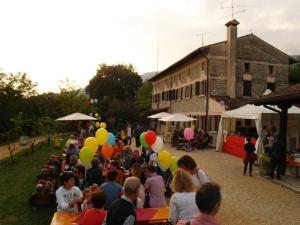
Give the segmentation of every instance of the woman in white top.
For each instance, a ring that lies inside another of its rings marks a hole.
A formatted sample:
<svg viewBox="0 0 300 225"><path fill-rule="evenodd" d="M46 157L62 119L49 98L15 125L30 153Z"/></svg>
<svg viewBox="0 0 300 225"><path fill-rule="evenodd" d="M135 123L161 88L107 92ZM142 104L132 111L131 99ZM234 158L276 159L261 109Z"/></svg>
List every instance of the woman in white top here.
<svg viewBox="0 0 300 225"><path fill-rule="evenodd" d="M170 200L170 206L169 217L171 224L175 224L180 220L190 221L191 220L196 216L199 210L198 209L196 204L195 199L196 190L194 188L192 179L189 173L181 169L178 169L175 174L171 185L172 189L175 193L172 196Z"/></svg>
<svg viewBox="0 0 300 225"><path fill-rule="evenodd" d="M188 172L191 176L194 184L195 189L199 189L204 183L209 182L209 179L204 170L197 168L197 165L194 159L191 157L187 155L185 155L180 158L177 163L179 168L181 168Z"/></svg>

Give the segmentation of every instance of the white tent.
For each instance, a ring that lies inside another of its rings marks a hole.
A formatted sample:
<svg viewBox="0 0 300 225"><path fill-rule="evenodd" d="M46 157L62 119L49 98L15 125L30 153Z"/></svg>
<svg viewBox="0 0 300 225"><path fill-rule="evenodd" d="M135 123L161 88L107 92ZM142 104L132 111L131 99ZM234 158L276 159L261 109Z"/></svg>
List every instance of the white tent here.
<svg viewBox="0 0 300 225"><path fill-rule="evenodd" d="M153 119L158 119L168 116L172 115L171 114L164 112L159 112L161 113L154 114L150 116L147 117Z"/></svg>
<svg viewBox="0 0 300 225"><path fill-rule="evenodd" d="M160 119L159 120L159 121L168 122L178 122L193 121L197 119L190 117L177 113L171 115L170 116L164 117Z"/></svg>
<svg viewBox="0 0 300 225"><path fill-rule="evenodd" d="M256 153L259 155L263 150L263 144L261 136L262 124L261 122L262 114L273 114L277 112L275 112L262 106L257 106L248 104L244 106L237 109L232 110L223 112L219 123L218 133L216 147L217 150L220 151L222 137L223 133L223 129L222 124L223 118L232 118L247 119L251 119L255 120L255 121L257 132L259 136L256 143ZM288 114L300 114L300 108L293 106L292 107L288 109ZM279 111L281 110L277 107L269 106Z"/></svg>
<svg viewBox="0 0 300 225"><path fill-rule="evenodd" d="M72 121L87 120L98 120L98 119L81 113L72 113L74 114L67 115L67 116L56 119L56 121Z"/></svg>

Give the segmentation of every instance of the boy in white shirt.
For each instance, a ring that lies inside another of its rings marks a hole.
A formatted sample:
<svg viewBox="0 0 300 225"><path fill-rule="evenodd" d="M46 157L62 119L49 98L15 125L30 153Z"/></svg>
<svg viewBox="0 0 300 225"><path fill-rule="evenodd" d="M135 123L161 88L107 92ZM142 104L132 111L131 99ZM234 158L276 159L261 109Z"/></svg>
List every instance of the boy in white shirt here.
<svg viewBox="0 0 300 225"><path fill-rule="evenodd" d="M74 176L72 172L66 172L62 174L61 179L61 183L63 184L56 192L57 207L57 211L59 211L78 212L78 203L82 202L83 197L82 193L78 187L74 186L75 180L74 181Z"/></svg>

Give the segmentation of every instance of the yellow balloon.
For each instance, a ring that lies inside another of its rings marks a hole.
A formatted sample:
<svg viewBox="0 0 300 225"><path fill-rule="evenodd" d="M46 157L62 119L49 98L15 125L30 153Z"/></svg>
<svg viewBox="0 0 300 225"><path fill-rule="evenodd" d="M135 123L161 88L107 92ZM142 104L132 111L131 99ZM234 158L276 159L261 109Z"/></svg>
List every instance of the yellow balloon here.
<svg viewBox="0 0 300 225"><path fill-rule="evenodd" d="M84 143L84 147L87 147L90 148L95 154L98 149L99 145L99 144L96 138L94 137L89 137L85 139Z"/></svg>
<svg viewBox="0 0 300 225"><path fill-rule="evenodd" d="M97 128L101 125L99 124L101 123L97 122L95 124Z"/></svg>
<svg viewBox="0 0 300 225"><path fill-rule="evenodd" d="M95 117L98 118L99 116L99 114L97 113L95 113Z"/></svg>
<svg viewBox="0 0 300 225"><path fill-rule="evenodd" d="M164 168L168 168L170 166L171 160L171 153L165 150L161 151L158 154L158 161L160 165Z"/></svg>
<svg viewBox="0 0 300 225"><path fill-rule="evenodd" d="M79 156L81 163L83 163L85 165L91 164L90 163L93 159L94 155L93 151L88 147L84 147L80 150L79 155Z"/></svg>
<svg viewBox="0 0 300 225"><path fill-rule="evenodd" d="M100 125L101 128L105 129L106 127L106 123L105 122L101 122Z"/></svg>
<svg viewBox="0 0 300 225"><path fill-rule="evenodd" d="M108 139L109 135L106 129L102 128L101 128L97 130L96 134L96 138L99 144L102 145L106 143Z"/></svg>

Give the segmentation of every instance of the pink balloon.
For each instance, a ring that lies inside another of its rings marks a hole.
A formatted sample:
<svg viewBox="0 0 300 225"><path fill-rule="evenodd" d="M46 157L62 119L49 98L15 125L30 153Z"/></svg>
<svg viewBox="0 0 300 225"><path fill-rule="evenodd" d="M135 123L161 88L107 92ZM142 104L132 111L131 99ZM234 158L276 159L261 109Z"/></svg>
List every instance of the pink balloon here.
<svg viewBox="0 0 300 225"><path fill-rule="evenodd" d="M184 136L186 140L190 140L193 139L194 135L194 132L192 128L186 128L184 131Z"/></svg>

